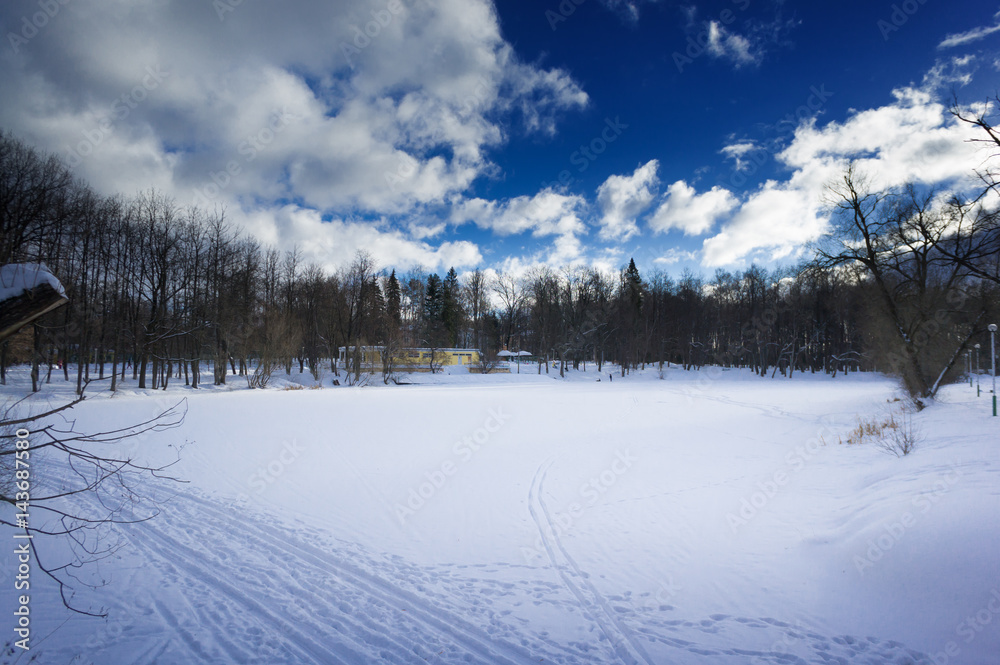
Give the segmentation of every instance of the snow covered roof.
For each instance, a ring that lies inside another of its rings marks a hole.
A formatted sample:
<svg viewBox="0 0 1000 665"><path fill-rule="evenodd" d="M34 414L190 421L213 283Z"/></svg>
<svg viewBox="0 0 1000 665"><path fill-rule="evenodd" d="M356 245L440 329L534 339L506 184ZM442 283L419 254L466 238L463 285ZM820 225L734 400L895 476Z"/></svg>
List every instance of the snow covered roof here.
<svg viewBox="0 0 1000 665"><path fill-rule="evenodd" d="M42 264L10 264L0 267L0 340L6 339L28 324L49 312L66 304L68 300L65 290L57 278Z"/></svg>
<svg viewBox="0 0 1000 665"><path fill-rule="evenodd" d="M66 293L64 288L57 278L52 274L44 264L26 263L22 264L10 264L0 267L0 302L16 297L43 284L48 284L60 295L65 297Z"/></svg>

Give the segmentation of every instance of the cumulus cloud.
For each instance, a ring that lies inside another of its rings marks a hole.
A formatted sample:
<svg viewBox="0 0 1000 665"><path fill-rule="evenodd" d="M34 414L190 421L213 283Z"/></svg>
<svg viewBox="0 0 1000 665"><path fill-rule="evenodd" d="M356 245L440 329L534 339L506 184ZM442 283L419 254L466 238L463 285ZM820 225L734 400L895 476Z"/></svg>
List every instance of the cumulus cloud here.
<svg viewBox="0 0 1000 665"><path fill-rule="evenodd" d="M843 122L831 122L820 127L813 119L799 124L789 145L776 155L776 160L791 170L791 175L784 181L769 180L749 195L715 236L704 240L702 265L713 267L739 263L749 257L774 260L796 255L805 244L817 238L828 229L829 213L822 205L828 184L839 176L848 162L853 161L859 170L870 175L878 187L897 187L910 182L961 189L983 156L968 140L974 130L955 119L935 96L930 81L923 88L909 87L894 90L892 102L877 108L856 112Z"/></svg>
<svg viewBox="0 0 1000 665"><path fill-rule="evenodd" d="M607 240L624 241L639 233L639 229L636 220L653 202L659 182L657 173L659 165L658 161L654 159L639 167L630 176L612 175L597 189L597 202L602 214L600 221L600 238Z"/></svg>
<svg viewBox="0 0 1000 665"><path fill-rule="evenodd" d="M780 183L769 181L749 198L715 236L705 240L703 244L702 264L708 267L715 267L737 263L760 248L769 249L768 260L779 260L800 251L805 244L814 239L825 229L825 219L819 213L822 190L816 191L809 187L800 187L798 183Z"/></svg>
<svg viewBox="0 0 1000 665"><path fill-rule="evenodd" d="M458 225L470 222L499 236L509 236L528 232L535 238L554 237L549 262L566 263L574 261L581 255L583 248L580 236L586 234L586 224L581 219L587 207L587 201L581 196L562 194L548 188L532 196L522 196L499 202L477 198L456 202L452 207L450 219L452 224Z"/></svg>
<svg viewBox="0 0 1000 665"><path fill-rule="evenodd" d="M739 202L732 192L717 186L699 195L694 188L681 179L668 187L663 202L649 219L649 226L656 233L665 233L673 229L680 230L686 235L702 235L713 227L718 219L730 212Z"/></svg>
<svg viewBox="0 0 1000 665"><path fill-rule="evenodd" d="M247 215L244 225L247 231L263 241L286 250L297 246L306 261L316 263L331 271L348 264L352 259L357 249L362 248L372 253L381 265L402 269L421 267L432 270L444 270L450 267L462 268L479 264L483 258L476 244L466 241L448 241L435 246L409 238L404 232L386 225L338 218L326 221L317 210L288 205L253 212Z"/></svg>
<svg viewBox="0 0 1000 665"><path fill-rule="evenodd" d="M585 226L578 215L587 204L582 197L562 194L548 188L533 196L520 196L501 202L475 198L457 203L452 209L451 220L456 224L471 222L482 228L491 230L499 235L510 235L528 232L537 237L553 235L571 235L585 232Z"/></svg>
<svg viewBox="0 0 1000 665"><path fill-rule="evenodd" d="M157 187L183 204L227 205L234 220L275 209L274 203L288 201L338 217L397 215L437 205L465 192L474 180L495 170L487 152L504 143L512 132L552 134L558 115L587 106L588 96L565 71L522 63L502 36L493 4L487 0L442 0L433 3L297 0L281 3L211 3L199 0L142 3L141 12L115 0L79 0L59 5L59 12L32 39L0 54L1 126L73 163L77 174L106 192ZM22 8L6 2L0 8L0 23L18 26Z"/></svg>

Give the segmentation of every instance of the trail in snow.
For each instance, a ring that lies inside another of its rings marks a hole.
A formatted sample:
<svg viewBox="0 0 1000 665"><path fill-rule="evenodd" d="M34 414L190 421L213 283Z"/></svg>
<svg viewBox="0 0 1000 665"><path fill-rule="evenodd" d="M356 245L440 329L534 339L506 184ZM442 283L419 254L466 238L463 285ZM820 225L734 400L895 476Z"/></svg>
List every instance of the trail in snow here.
<svg viewBox="0 0 1000 665"><path fill-rule="evenodd" d="M604 635L613 647L616 656L624 663L631 665L643 662L652 665L653 661L642 646L636 642L628 628L621 623L604 598L588 579L563 546L559 537L558 528L554 523L542 497L542 488L549 463L544 463L536 472L529 490L528 505L531 516L537 527L545 550L552 564L565 584L600 627Z"/></svg>
<svg viewBox="0 0 1000 665"><path fill-rule="evenodd" d="M850 636L826 637L798 626L769 617L757 619L718 614L694 621L642 616L627 607L613 606L595 586L567 550L543 498L543 485L552 461L546 461L536 471L528 495L528 509L537 528L550 564L611 645L616 659L627 665L673 662L720 662L718 656L737 657L737 662L803 664L812 662L853 663L895 663L901 665L931 665L932 659L897 642ZM652 657L636 633L651 647L658 643L687 652L682 655L670 654L668 660ZM757 644L762 642L756 631L766 631L772 648L766 650L734 647L733 644ZM642 623L633 631L625 622L626 617ZM706 640L706 635L717 636L722 639ZM683 632L684 638L672 636ZM743 638L735 637L742 632Z"/></svg>
<svg viewBox="0 0 1000 665"><path fill-rule="evenodd" d="M123 528L122 532L144 559L156 562L167 574L167 580L183 599L180 608L158 599L154 603L155 611L177 636L173 643L194 662L292 662L296 663L425 662L436 649L436 661L449 662L448 654L460 655L460 661L507 664L537 662L525 648L498 639L457 615L370 572L340 553L304 541L302 531L260 526L256 521L236 515L190 493L176 494L156 520ZM267 563L266 568L250 565L248 554ZM269 646L277 650L262 659L259 649Z"/></svg>
<svg viewBox="0 0 1000 665"><path fill-rule="evenodd" d="M312 664L345 663L562 663L567 665L616 661L628 664L681 663L728 663L887 662L923 665L932 661L900 644L847 636L830 638L774 618L753 619L717 614L701 619L683 619L676 608L651 605L629 594L603 595L572 556L560 536L544 497L544 484L551 462L540 466L529 489L528 508L550 562L544 568L502 563L479 567L482 577L465 576L469 566L416 566L394 557L377 557L303 525L284 523L278 517L238 512L194 491L179 492L161 505L161 514L151 521L118 527L142 560L160 575L152 597L133 601L131 616L120 640L107 641L84 653L85 660L135 665L186 663ZM558 641L530 619L540 608L568 625L594 625L590 640ZM554 572L561 584L548 581L546 571ZM50 653L45 662L59 662L59 653ZM121 642L140 646L122 652ZM780 648L753 648L763 642Z"/></svg>

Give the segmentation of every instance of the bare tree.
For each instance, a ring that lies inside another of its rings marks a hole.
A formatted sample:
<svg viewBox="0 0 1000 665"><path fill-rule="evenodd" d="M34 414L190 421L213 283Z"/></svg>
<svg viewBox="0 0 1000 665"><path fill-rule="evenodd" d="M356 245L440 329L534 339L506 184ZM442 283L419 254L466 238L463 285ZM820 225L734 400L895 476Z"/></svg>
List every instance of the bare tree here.
<svg viewBox="0 0 1000 665"><path fill-rule="evenodd" d="M359 355L362 346L371 340L372 328L378 324L378 318L369 308L374 303L373 291L377 286L377 268L375 260L368 251L358 250L352 263L342 275L340 281L342 285L345 303L341 318L341 329L342 339L351 344ZM359 381L362 369L359 357L353 364L354 381Z"/></svg>
<svg viewBox="0 0 1000 665"><path fill-rule="evenodd" d="M467 276L462 292L464 301L464 307L469 317L471 339L466 341L465 345L483 351L485 340L483 332L484 320L490 309L488 296L489 290L488 281L486 275L482 270L478 268Z"/></svg>
<svg viewBox="0 0 1000 665"><path fill-rule="evenodd" d="M527 293L520 280L508 273L500 272L496 276L492 283L493 292L501 302L502 310L501 323L502 321L501 336L502 343L508 350L520 345L515 343L515 339L519 334L519 323Z"/></svg>
<svg viewBox="0 0 1000 665"><path fill-rule="evenodd" d="M181 426L188 408L184 399L148 420L126 427L91 433L80 432L67 416L85 398L82 394L73 401L42 413L20 417L21 402L7 405L0 416L0 477L10 480L0 484L0 500L11 505L16 511L11 522L0 516L0 524L22 532L40 570L58 584L63 605L76 612L92 616L106 616L106 612L77 607L72 601L74 583L86 584L73 571L113 555L124 544L115 538L110 526L151 520L158 512L155 502L143 488L149 478L178 479L165 475L179 457L180 449L175 449L178 458L168 464L152 466L136 461L135 457L122 449L122 443ZM62 466L66 471L63 485L48 487L20 480L42 464ZM68 560L51 563L42 537L67 539L73 556ZM89 508L67 501L71 497L84 498Z"/></svg>
<svg viewBox="0 0 1000 665"><path fill-rule="evenodd" d="M846 170L841 180L829 189L841 223L830 246L820 247L819 256L824 269L835 269L841 266L859 266L870 283L886 325L888 345L884 352L914 398L932 397L972 336L985 312L982 299L970 293L969 271L937 250L937 244L949 233L947 220L936 206L933 192L921 196L913 186L898 192L877 190L852 164Z"/></svg>

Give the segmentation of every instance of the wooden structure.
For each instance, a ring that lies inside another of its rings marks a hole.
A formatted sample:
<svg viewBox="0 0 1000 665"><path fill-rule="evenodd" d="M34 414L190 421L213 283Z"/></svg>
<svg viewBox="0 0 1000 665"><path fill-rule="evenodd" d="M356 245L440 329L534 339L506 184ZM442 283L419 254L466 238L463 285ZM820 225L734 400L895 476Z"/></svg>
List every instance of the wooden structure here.
<svg viewBox="0 0 1000 665"><path fill-rule="evenodd" d="M0 342L15 334L19 329L46 314L70 302L65 294L58 290L48 281L42 281L35 286L25 289L19 294L0 301Z"/></svg>

